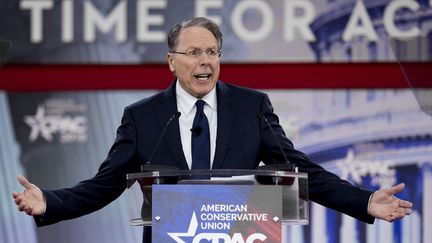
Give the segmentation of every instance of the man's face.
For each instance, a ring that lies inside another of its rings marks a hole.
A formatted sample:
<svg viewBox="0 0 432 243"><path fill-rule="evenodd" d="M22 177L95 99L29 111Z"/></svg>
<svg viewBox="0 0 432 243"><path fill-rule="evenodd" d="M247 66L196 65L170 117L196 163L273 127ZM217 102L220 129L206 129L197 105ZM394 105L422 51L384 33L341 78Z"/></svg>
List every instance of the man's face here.
<svg viewBox="0 0 432 243"><path fill-rule="evenodd" d="M214 87L219 77L220 67L220 60L218 56L211 57L204 52L207 50L214 50L219 51L218 47L218 43L214 35L208 30L202 27L193 26L183 29L180 33L178 39L178 44L174 51L187 53L193 50L199 50L203 52L200 56L194 57L188 55L173 53L168 53L167 57L170 69L177 77L182 88L194 97L201 98L210 92Z"/></svg>

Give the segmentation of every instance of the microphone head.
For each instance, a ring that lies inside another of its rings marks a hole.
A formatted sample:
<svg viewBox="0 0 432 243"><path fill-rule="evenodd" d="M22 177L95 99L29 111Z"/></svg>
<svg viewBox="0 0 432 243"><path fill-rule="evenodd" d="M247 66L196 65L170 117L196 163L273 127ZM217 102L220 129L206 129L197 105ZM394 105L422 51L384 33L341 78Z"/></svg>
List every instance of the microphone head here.
<svg viewBox="0 0 432 243"><path fill-rule="evenodd" d="M174 114L174 118L179 118L181 116L181 112L178 112L178 111Z"/></svg>

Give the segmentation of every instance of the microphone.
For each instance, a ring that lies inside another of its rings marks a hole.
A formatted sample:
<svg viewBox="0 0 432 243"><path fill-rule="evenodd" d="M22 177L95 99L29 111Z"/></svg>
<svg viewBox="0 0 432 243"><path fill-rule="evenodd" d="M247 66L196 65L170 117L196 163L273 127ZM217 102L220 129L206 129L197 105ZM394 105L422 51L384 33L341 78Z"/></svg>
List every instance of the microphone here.
<svg viewBox="0 0 432 243"><path fill-rule="evenodd" d="M146 165L141 165L141 171L148 171L167 170L179 170L177 169L179 168L175 167L160 165L152 165L151 162L155 153L157 150L167 130L167 129L174 119L178 119L180 117L181 113L177 111L173 114L164 127L160 136L148 160L145 164Z"/></svg>
<svg viewBox="0 0 432 243"><path fill-rule="evenodd" d="M285 164L276 164L261 166L257 168L260 169L267 169L274 170L274 169L293 172L295 171L295 165L288 160L286 155L281 146L280 142L276 136L273 129L271 125L265 116L261 113L257 113L257 115L260 119L264 121L269 128L272 135L280 151L283 156L284 160L287 163Z"/></svg>
<svg viewBox="0 0 432 243"><path fill-rule="evenodd" d="M200 135L202 131L202 127L201 126L197 126L190 129L191 133L192 131L193 136L197 137L198 136Z"/></svg>

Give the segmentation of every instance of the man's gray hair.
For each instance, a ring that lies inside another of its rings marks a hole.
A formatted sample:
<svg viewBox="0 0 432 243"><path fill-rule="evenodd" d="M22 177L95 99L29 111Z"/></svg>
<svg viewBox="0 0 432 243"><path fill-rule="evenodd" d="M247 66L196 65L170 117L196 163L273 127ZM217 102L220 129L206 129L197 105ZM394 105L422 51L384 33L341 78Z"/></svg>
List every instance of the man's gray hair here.
<svg viewBox="0 0 432 243"><path fill-rule="evenodd" d="M215 37L218 43L218 50L220 51L222 48L223 39L222 34L218 25L214 22L207 18L203 17L196 17L191 19L185 20L180 24L175 24L171 29L169 32L168 37L168 44L169 52L175 51L176 46L177 48L178 42L178 38L182 30L189 27L195 26L202 27L210 31Z"/></svg>

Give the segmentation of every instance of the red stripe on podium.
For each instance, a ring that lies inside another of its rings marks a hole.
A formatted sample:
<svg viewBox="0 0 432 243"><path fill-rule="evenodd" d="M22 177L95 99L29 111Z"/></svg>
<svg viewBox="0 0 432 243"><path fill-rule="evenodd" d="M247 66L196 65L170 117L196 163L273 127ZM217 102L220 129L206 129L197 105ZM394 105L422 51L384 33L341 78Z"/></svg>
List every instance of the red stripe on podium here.
<svg viewBox="0 0 432 243"><path fill-rule="evenodd" d="M237 64L221 64L221 79L230 83L257 89L346 89L393 88L432 88L431 74L432 62L410 63L404 64L404 73L398 63L328 63L324 64L310 63L259 63ZM54 91L77 90L147 89L164 89L172 82L173 77L166 64L116 65L49 65L9 64L0 69L0 89L8 91Z"/></svg>

